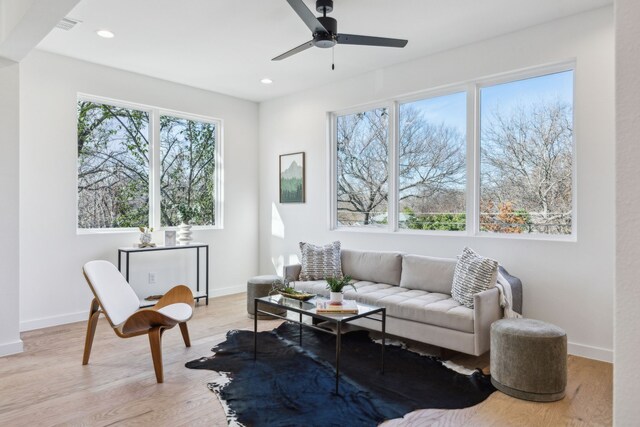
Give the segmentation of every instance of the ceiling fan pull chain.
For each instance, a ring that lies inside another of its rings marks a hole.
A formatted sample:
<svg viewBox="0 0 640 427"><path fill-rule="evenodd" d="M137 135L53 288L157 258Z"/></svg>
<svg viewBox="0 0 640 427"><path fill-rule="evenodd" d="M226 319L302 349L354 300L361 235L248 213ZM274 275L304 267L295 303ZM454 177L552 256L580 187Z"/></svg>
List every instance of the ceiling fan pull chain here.
<svg viewBox="0 0 640 427"><path fill-rule="evenodd" d="M335 70L335 46L333 46L332 49L332 70Z"/></svg>

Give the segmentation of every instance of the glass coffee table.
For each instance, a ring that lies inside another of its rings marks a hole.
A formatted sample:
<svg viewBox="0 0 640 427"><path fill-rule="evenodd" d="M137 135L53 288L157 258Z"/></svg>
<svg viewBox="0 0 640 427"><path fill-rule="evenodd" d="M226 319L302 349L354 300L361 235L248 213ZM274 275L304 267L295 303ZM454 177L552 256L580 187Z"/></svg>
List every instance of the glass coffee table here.
<svg viewBox="0 0 640 427"><path fill-rule="evenodd" d="M326 298L317 297L305 302L285 297L281 295L273 295L254 299L254 306L254 357L254 361L257 357L257 335L258 313L266 314L270 316L296 323L300 326L299 345L302 346L302 330L303 326L334 335L336 339L336 351L335 364L336 376L335 391L338 395L339 386L341 343L341 336L343 332L343 326L357 319L365 318L381 322L382 345L381 350L381 373L384 373L384 355L386 328L386 308L357 303L359 313L316 313L316 305L317 301L327 301ZM290 312L299 314L298 320L260 310L260 305L282 308ZM335 330L326 329L315 325L303 322L303 315L310 316L314 321L325 322L335 327Z"/></svg>

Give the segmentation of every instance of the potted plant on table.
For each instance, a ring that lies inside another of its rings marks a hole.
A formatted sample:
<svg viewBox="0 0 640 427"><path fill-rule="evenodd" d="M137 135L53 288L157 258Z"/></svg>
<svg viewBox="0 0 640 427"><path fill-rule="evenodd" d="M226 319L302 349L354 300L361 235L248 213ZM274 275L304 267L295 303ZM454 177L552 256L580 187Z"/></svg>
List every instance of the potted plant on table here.
<svg viewBox="0 0 640 427"><path fill-rule="evenodd" d="M140 226L138 228L141 234L140 235L140 242L139 247L143 248L148 247L152 247L156 245L152 243L151 242L152 238L152 234L150 234L154 231L153 227L146 227Z"/></svg>
<svg viewBox="0 0 640 427"><path fill-rule="evenodd" d="M343 278L339 278L331 277L325 279L327 283L326 288L330 290L330 304L338 305L342 304L343 298L343 288L346 286L350 286L357 291L354 285L350 282L352 277L348 276L344 276Z"/></svg>

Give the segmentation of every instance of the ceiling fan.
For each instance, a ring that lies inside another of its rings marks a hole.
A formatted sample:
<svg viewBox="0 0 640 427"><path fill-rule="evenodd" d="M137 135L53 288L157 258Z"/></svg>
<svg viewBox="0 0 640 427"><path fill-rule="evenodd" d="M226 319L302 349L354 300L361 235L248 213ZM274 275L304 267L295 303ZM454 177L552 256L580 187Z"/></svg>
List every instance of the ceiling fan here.
<svg viewBox="0 0 640 427"><path fill-rule="evenodd" d="M301 52L313 46L321 48L330 48L337 44L359 45L404 48L408 42L408 40L359 35L347 34L337 32L337 23L336 19L325 16L333 10L333 0L316 0L316 11L322 13L322 17L316 17L304 3L303 0L286 0L289 4L312 32L312 40L290 50L272 59L274 61L282 60Z"/></svg>

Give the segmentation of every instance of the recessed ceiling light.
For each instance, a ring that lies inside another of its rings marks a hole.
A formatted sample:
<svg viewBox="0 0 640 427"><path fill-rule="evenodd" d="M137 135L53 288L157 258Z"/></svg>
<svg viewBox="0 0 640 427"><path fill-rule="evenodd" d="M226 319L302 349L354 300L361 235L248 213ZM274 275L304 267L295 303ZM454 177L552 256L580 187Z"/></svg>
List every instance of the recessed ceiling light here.
<svg viewBox="0 0 640 427"><path fill-rule="evenodd" d="M260 82L266 85L272 84L274 82L270 79L268 78L264 78L260 80Z"/></svg>
<svg viewBox="0 0 640 427"><path fill-rule="evenodd" d="M112 38L116 35L114 33L108 30L103 29L101 30L96 31L96 32L97 35L103 38Z"/></svg>

